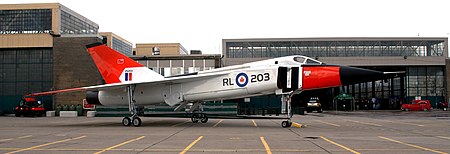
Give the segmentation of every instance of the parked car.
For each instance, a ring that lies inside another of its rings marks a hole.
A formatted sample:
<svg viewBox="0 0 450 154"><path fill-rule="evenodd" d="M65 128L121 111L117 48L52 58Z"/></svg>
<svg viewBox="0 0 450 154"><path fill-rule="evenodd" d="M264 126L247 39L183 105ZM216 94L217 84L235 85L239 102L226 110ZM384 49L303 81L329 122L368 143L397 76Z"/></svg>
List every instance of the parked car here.
<svg viewBox="0 0 450 154"><path fill-rule="evenodd" d="M438 109L442 109L446 110L447 107L448 109L448 102L440 102L437 107Z"/></svg>
<svg viewBox="0 0 450 154"><path fill-rule="evenodd" d="M313 111L318 111L316 112L321 113L323 111L321 105L320 101L318 97L311 97L307 104L306 109L307 112L309 113Z"/></svg>
<svg viewBox="0 0 450 154"><path fill-rule="evenodd" d="M403 111L427 111L431 110L431 105L429 100L414 100L409 104L402 104L401 109Z"/></svg>
<svg viewBox="0 0 450 154"><path fill-rule="evenodd" d="M45 113L46 112L44 107L41 103L37 101L33 98L24 98L20 100L18 106L16 106L15 111L15 115L16 117L25 116L43 116Z"/></svg>

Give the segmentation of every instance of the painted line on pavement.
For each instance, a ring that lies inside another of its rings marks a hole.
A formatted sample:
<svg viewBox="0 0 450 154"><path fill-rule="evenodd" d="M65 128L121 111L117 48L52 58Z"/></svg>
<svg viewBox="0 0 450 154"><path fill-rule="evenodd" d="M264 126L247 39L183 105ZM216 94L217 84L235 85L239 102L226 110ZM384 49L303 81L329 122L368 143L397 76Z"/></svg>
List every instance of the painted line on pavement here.
<svg viewBox="0 0 450 154"><path fill-rule="evenodd" d="M343 145L337 143L322 136L319 137L326 141L335 145L342 148L355 154L360 154L360 153Z"/></svg>
<svg viewBox="0 0 450 154"><path fill-rule="evenodd" d="M421 127L425 127L425 125L410 123L397 121L383 120L376 119L379 121L383 121L391 123L395 123L409 125L417 126Z"/></svg>
<svg viewBox="0 0 450 154"><path fill-rule="evenodd" d="M42 147L51 145L55 144L69 141L76 140L87 137L85 136L79 136L81 137L67 139L63 140L61 140L53 142L48 143L35 146L31 147L18 150L6 153L7 154L11 154L20 152L27 151Z"/></svg>
<svg viewBox="0 0 450 154"><path fill-rule="evenodd" d="M346 121L350 121L351 122L363 124L375 126L381 127L383 125L376 124L374 123L362 122L354 120L344 119Z"/></svg>
<svg viewBox="0 0 450 154"><path fill-rule="evenodd" d="M146 136L142 136L140 137L126 141L116 145L109 147L95 153L93 154L99 154L110 150L123 145L139 140L145 137Z"/></svg>
<svg viewBox="0 0 450 154"><path fill-rule="evenodd" d="M0 142L8 141L13 140L22 139L32 137L32 135L26 135L28 136L23 136L14 138L0 139Z"/></svg>
<svg viewBox="0 0 450 154"><path fill-rule="evenodd" d="M172 125L171 127L174 127L182 125L187 123L191 121L190 120L180 123Z"/></svg>
<svg viewBox="0 0 450 154"><path fill-rule="evenodd" d="M215 127L220 124L223 120L223 119L219 121L214 125L212 126Z"/></svg>
<svg viewBox="0 0 450 154"><path fill-rule="evenodd" d="M184 154L191 148L199 141L204 137L202 136L201 136L195 140L190 144L182 151L178 154Z"/></svg>
<svg viewBox="0 0 450 154"><path fill-rule="evenodd" d="M271 150L267 143L268 142L266 142L264 137L260 137L260 139L263 144L267 154L272 154Z"/></svg>
<svg viewBox="0 0 450 154"><path fill-rule="evenodd" d="M258 127L255 121L256 120L252 120L254 126L257 127Z"/></svg>
<svg viewBox="0 0 450 154"><path fill-rule="evenodd" d="M447 154L447 153L431 149L423 147L420 146L407 143L406 143L396 140L381 136L377 136L380 138L393 142L409 146L420 149L436 153L443 154Z"/></svg>
<svg viewBox="0 0 450 154"><path fill-rule="evenodd" d="M327 122L320 120L313 120L315 121L326 124L338 127L340 127L340 125L332 123Z"/></svg>
<svg viewBox="0 0 450 154"><path fill-rule="evenodd" d="M439 138L450 140L450 137L440 136L436 136Z"/></svg>
<svg viewBox="0 0 450 154"><path fill-rule="evenodd" d="M189 152L235 152L233 153L240 152L266 152L266 150L264 149L190 149ZM177 152L181 150L182 149L176 149L172 148L168 149L122 149L118 148L116 149L112 149L108 151L111 152ZM63 148L56 148L54 149L34 149L31 151L42 151L40 152L49 151L84 151L82 152L89 151L98 151L103 149L97 149L94 148L92 149ZM321 150L312 150L292 149L271 149L271 151L278 152L324 152ZM21 148L0 148L0 150L12 150L19 149ZM416 151L419 149L412 149L412 151ZM411 149L408 150L411 151Z"/></svg>

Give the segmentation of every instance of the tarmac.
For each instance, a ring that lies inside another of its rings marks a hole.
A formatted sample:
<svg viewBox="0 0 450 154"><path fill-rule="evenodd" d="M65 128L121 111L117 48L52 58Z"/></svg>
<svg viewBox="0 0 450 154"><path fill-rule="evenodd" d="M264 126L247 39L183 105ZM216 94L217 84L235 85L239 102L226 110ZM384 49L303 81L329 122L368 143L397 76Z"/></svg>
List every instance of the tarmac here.
<svg viewBox="0 0 450 154"><path fill-rule="evenodd" d="M390 111L359 111L355 112L327 111L323 113L309 113L305 115L295 115L292 120L295 124L290 128L281 128L281 119L211 119L206 123L192 123L189 119L181 118L141 117L143 123L142 127L122 126L120 117L99 117L89 118L83 117L71 118L49 117L0 117L0 153L93 153L97 154L104 153L237 153L357 153L450 153L450 111L425 111L412 112Z"/></svg>

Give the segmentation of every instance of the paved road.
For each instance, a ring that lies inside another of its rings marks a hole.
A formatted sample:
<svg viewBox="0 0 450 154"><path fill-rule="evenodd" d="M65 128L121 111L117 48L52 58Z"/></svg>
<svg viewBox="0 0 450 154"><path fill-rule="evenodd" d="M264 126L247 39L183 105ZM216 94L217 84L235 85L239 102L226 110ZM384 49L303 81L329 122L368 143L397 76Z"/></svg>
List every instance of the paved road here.
<svg viewBox="0 0 450 154"><path fill-rule="evenodd" d="M40 118L12 117L0 117L0 153L154 153L273 153L409 153L450 153L450 112L437 111L429 112L394 112L390 111L374 112L331 112L311 113L307 115L294 117L293 121L297 123L291 128L287 129L280 126L281 120L252 119L211 119L205 124L192 124L189 119L171 118L143 118L143 125L139 127L126 127L122 126L118 117L74 118L45 117Z"/></svg>

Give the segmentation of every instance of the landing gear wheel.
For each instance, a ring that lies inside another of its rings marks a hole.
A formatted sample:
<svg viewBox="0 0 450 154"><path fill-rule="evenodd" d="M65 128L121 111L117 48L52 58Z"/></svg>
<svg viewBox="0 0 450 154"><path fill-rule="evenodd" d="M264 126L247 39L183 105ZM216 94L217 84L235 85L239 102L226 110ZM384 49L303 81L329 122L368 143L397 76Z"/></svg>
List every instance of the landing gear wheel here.
<svg viewBox="0 0 450 154"><path fill-rule="evenodd" d="M283 128L286 128L291 127L292 123L293 122L287 121L282 121L281 125L282 125Z"/></svg>
<svg viewBox="0 0 450 154"><path fill-rule="evenodd" d="M194 123L198 123L200 118L199 119L199 115L197 114L193 114L191 118L191 121Z"/></svg>
<svg viewBox="0 0 450 154"><path fill-rule="evenodd" d="M142 124L142 122L140 118L138 117L134 117L132 120L132 122L133 126L138 127Z"/></svg>
<svg viewBox="0 0 450 154"><path fill-rule="evenodd" d="M201 119L202 124L203 123L207 123L208 121L208 117L205 115L203 115Z"/></svg>
<svg viewBox="0 0 450 154"><path fill-rule="evenodd" d="M131 119L128 117L124 117L122 121L123 126L130 126L131 124Z"/></svg>
<svg viewBox="0 0 450 154"><path fill-rule="evenodd" d="M195 117L191 118L191 121L194 123L198 123L199 121L199 119L197 118L193 118Z"/></svg>

